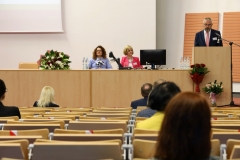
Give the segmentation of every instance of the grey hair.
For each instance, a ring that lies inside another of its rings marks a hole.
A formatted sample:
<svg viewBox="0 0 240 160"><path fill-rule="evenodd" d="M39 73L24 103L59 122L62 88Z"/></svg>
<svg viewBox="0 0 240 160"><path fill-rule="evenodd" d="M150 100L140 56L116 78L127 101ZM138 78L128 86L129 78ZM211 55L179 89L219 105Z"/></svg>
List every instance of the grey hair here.
<svg viewBox="0 0 240 160"><path fill-rule="evenodd" d="M211 21L212 24L212 22L211 18L207 17L203 19L203 23L205 23L205 21Z"/></svg>

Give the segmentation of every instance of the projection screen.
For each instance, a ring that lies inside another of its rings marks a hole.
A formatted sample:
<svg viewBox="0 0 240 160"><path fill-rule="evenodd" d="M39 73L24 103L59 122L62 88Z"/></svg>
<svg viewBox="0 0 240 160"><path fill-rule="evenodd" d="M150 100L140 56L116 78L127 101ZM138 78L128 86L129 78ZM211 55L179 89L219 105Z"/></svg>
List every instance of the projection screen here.
<svg viewBox="0 0 240 160"><path fill-rule="evenodd" d="M0 31L1 33L22 32L26 33L27 32L63 32L62 24L61 5L61 0L0 0Z"/></svg>

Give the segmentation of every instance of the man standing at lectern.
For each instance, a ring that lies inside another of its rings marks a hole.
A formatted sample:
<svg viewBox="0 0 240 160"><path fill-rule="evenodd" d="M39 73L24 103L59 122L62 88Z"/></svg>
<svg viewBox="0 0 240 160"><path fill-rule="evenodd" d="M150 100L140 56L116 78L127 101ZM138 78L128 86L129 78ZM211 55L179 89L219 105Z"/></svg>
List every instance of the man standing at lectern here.
<svg viewBox="0 0 240 160"><path fill-rule="evenodd" d="M221 34L220 31L219 31L212 29L212 24L213 26L211 18L204 18L203 22L204 30L200 31L201 32L196 33L195 39L194 46L223 46L221 38Z"/></svg>

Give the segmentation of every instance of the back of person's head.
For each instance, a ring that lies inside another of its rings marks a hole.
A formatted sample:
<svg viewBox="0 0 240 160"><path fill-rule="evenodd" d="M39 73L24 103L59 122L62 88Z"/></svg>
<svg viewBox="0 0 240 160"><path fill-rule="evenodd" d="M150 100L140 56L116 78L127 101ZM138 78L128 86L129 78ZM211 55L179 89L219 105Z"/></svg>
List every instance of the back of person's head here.
<svg viewBox="0 0 240 160"><path fill-rule="evenodd" d="M5 98L2 96L4 95L6 91L6 87L4 82L1 78L0 81L0 100Z"/></svg>
<svg viewBox="0 0 240 160"><path fill-rule="evenodd" d="M167 106L165 112L165 116L159 133L157 151L156 149L155 157L164 160L203 160L208 159L211 149L210 135L211 131L211 121L210 123L211 114L210 107L206 99L202 95L191 92L184 92L177 95L173 98L171 100Z"/></svg>
<svg viewBox="0 0 240 160"><path fill-rule="evenodd" d="M164 82L166 82L166 80L160 79L156 81L153 83L153 88L154 88L158 85Z"/></svg>
<svg viewBox="0 0 240 160"><path fill-rule="evenodd" d="M142 85L141 89L141 93L143 97L147 97L152 90L152 86L153 88L152 84L148 83L146 83Z"/></svg>
<svg viewBox="0 0 240 160"><path fill-rule="evenodd" d="M181 91L180 89L175 83L171 82L163 82L155 87L149 95L148 101L148 105L147 106L154 110L161 111L163 112L165 109L170 99L174 96Z"/></svg>
<svg viewBox="0 0 240 160"><path fill-rule="evenodd" d="M49 103L54 101L54 90L53 88L49 86L44 86L46 87L43 87L41 92L40 97L38 101L38 105L36 106L41 107L47 107L45 106L49 104Z"/></svg>

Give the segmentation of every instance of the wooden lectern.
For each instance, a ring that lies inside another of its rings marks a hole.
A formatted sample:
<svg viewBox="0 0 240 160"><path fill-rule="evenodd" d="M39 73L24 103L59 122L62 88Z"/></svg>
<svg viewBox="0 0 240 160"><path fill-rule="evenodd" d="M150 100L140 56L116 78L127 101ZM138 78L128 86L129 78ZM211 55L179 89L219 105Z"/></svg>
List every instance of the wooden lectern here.
<svg viewBox="0 0 240 160"><path fill-rule="evenodd" d="M216 99L217 106L229 105L232 100L232 90L231 59L231 48L229 47L193 47L192 54L192 64L199 63L204 63L210 72L206 74L201 84L200 85L200 89L201 89L200 93L205 95L209 99L209 95L203 92L202 88L208 83L210 82L214 82L214 80L217 80L217 83L223 82L223 91L221 94L217 95L217 101ZM195 84L194 87L195 89Z"/></svg>

